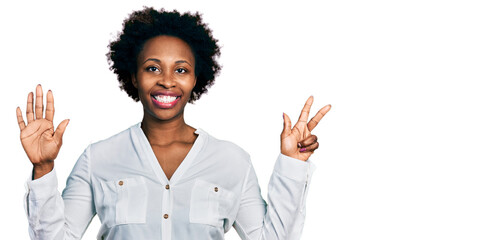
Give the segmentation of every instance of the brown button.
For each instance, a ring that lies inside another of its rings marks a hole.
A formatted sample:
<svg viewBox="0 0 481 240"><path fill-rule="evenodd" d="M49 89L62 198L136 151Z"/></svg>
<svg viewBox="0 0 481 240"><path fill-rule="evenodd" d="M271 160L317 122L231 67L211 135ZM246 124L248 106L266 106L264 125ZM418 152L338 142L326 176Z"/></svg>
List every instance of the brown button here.
<svg viewBox="0 0 481 240"><path fill-rule="evenodd" d="M169 190L167 189L170 189L170 187L171 186L167 185L166 184L165 189Z"/></svg>
<svg viewBox="0 0 481 240"><path fill-rule="evenodd" d="M168 214L164 214L163 218L164 216L164 219L166 219L170 216Z"/></svg>
<svg viewBox="0 0 481 240"><path fill-rule="evenodd" d="M119 183L117 183L121 186L125 183L123 181L119 181Z"/></svg>
<svg viewBox="0 0 481 240"><path fill-rule="evenodd" d="M218 192L219 188L218 190L218 187L215 187L214 190L216 192Z"/></svg>

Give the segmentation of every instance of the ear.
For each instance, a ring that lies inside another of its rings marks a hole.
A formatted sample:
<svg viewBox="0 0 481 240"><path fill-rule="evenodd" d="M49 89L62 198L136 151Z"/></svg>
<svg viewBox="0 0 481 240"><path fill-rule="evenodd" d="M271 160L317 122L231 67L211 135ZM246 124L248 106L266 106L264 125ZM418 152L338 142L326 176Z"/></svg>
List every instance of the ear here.
<svg viewBox="0 0 481 240"><path fill-rule="evenodd" d="M134 73L132 73L131 76L131 81L135 88L138 88L138 83L136 77Z"/></svg>

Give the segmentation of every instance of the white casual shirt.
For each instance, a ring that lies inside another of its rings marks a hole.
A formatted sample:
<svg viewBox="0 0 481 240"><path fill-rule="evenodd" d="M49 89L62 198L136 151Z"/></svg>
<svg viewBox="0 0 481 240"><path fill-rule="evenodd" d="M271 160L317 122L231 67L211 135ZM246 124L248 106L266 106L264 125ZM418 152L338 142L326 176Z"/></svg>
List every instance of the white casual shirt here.
<svg viewBox="0 0 481 240"><path fill-rule="evenodd" d="M255 173L248 153L233 143L216 139L201 129L195 131L198 136L188 154L169 180L168 180L156 158L149 142L138 124L105 140L89 145L78 160L69 177L62 195L57 190L57 179L55 169L37 180L27 180L27 193L25 197L25 206L29 223L29 232L31 239L46 239L51 240L80 239L94 216L98 214L101 224L97 239L160 239L165 240L224 239L224 234L233 226L242 239L300 239L305 217L305 199L314 165L309 161L303 161L280 154L275 165L268 188L268 204L263 200Z"/></svg>

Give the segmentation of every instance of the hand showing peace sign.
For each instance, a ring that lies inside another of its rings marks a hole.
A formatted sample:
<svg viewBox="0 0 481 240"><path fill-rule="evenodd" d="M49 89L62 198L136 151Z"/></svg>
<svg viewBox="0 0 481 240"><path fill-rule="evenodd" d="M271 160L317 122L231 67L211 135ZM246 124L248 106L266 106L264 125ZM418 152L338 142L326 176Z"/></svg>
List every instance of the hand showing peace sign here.
<svg viewBox="0 0 481 240"><path fill-rule="evenodd" d="M306 102L303 108L297 123L296 123L291 130L291 121L287 114L283 113L284 121L284 128L281 134L281 153L287 156L301 160L307 161L308 159L319 146L316 136L311 134L311 132L330 109L332 105L327 105L320 109L314 117L308 122L307 122L311 106L313 102L313 98L311 95Z"/></svg>
<svg viewBox="0 0 481 240"><path fill-rule="evenodd" d="M45 119L43 116L44 109L43 102L43 92L40 83L36 88L35 115L33 108L34 105L32 92L28 93L26 114L28 125L25 125L20 107L17 107L16 111L18 124L21 131L20 136L22 145L28 157L34 166L34 178L37 179L51 171L53 167L54 160L57 156L62 144L62 137L69 120L63 120L58 126L56 131L54 131L53 121L54 113L54 101L52 92L49 90L47 93L47 104L45 114Z"/></svg>

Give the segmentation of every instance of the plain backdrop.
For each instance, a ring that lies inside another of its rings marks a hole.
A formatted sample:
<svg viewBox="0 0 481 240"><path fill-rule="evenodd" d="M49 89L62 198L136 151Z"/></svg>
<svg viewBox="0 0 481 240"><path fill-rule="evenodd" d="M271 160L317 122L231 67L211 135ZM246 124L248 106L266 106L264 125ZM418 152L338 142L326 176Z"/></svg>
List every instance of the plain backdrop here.
<svg viewBox="0 0 481 240"><path fill-rule="evenodd" d="M25 115L26 96L40 82L44 89L53 91L56 105L55 126L66 118L72 119L64 136L64 144L56 161L60 191L64 188L66 179L77 159L88 144L104 139L142 120L142 107L119 89L115 75L109 71L106 56L108 43L116 36L128 14L144 5L182 11L200 11L222 47L221 62L223 69L214 86L195 104L186 106L185 114L186 122L196 128L201 128L217 138L232 141L250 153L264 197L275 160L279 152L279 138L282 128L282 112L287 113L295 123L304 103L310 95L314 96L313 113L326 104L332 104L331 110L313 132L319 137L320 147L311 158L317 167L307 200L307 215L303 239L349 240L354 239L481 239L481 113L480 109L481 51L481 6L479 1L455 0L419 0L385 1L377 0L291 1L1 1L0 6L0 64L2 85L1 104L1 166L0 170L1 198L0 239L28 239L27 220L23 207L24 183L32 167L20 143L14 108L20 106ZM99 220L94 218L83 239L94 239L99 228ZM225 239L239 239L233 228Z"/></svg>

